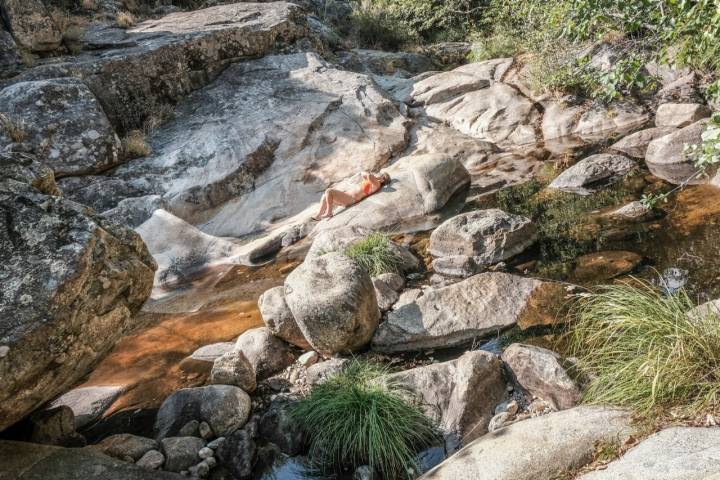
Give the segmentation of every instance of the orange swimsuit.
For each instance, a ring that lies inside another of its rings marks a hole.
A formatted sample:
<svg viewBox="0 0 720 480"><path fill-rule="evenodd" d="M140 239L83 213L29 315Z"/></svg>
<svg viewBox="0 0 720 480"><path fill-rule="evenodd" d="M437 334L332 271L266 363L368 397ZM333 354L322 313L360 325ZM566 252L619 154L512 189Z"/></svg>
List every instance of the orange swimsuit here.
<svg viewBox="0 0 720 480"><path fill-rule="evenodd" d="M366 197L370 195L376 191L372 182L368 180L363 180L361 187L362 187L362 191L364 195L362 198Z"/></svg>

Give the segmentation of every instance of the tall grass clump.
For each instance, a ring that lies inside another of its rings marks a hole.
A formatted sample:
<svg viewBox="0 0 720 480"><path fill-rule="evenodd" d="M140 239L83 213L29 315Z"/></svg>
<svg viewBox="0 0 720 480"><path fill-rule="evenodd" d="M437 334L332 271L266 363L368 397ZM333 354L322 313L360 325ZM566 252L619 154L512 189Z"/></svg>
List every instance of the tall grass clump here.
<svg viewBox="0 0 720 480"><path fill-rule="evenodd" d="M590 378L583 398L589 403L606 403L630 407L642 413L647 413L656 408L677 408L693 413L717 406L720 393L720 319L713 313L690 313L694 305L687 293L682 290L672 295L665 295L653 285L638 281L640 286L620 285L604 286L590 293L580 295L572 310L570 336L573 353L579 358L578 368Z"/></svg>
<svg viewBox="0 0 720 480"><path fill-rule="evenodd" d="M419 408L411 403L405 392L378 378L387 373L386 369L373 363L353 360L342 372L332 377L328 381L313 388L310 395L299 401L290 412L292 420L299 424L308 436L310 444L309 458L321 469L325 471L367 465L375 472L387 479L407 478L416 465L415 453L434 444L439 438L435 425Z"/></svg>
<svg viewBox="0 0 720 480"><path fill-rule="evenodd" d="M390 238L381 233L376 232L366 236L359 240L351 244L346 248L344 253L355 261L372 276L376 276L385 273L397 273L401 270L403 261L402 257L394 250Z"/></svg>

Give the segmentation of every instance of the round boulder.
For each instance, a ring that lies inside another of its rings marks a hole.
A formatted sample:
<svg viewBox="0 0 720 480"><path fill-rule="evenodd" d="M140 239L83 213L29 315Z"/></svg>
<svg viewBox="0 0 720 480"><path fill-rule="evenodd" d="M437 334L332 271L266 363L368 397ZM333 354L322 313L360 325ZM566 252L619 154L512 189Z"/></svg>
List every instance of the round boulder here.
<svg viewBox="0 0 720 480"><path fill-rule="evenodd" d="M254 370L257 380L262 380L269 377L291 365L296 360L296 355L287 343L273 335L268 328L261 327L248 330L241 335L236 341L235 350L243 353Z"/></svg>
<svg viewBox="0 0 720 480"><path fill-rule="evenodd" d="M355 262L345 255L334 252L319 256L309 257L286 278L285 285L286 300L301 330L313 349L326 357L341 351L356 350L369 342L378 324L380 315L373 284L369 275Z"/></svg>
<svg viewBox="0 0 720 480"><path fill-rule="evenodd" d="M464 256L473 257L476 264L485 265L496 263L512 257L520 253L535 242L537 237L536 229L530 219L520 216L507 213L499 209L489 209L465 213L451 218L434 230L430 237L429 250L432 255L437 258L457 256Z"/></svg>
<svg viewBox="0 0 720 480"><path fill-rule="evenodd" d="M256 387L255 369L242 351L232 351L224 354L215 360L211 372L211 383L215 384L232 385L239 387L249 393L254 391Z"/></svg>
<svg viewBox="0 0 720 480"><path fill-rule="evenodd" d="M284 287L279 286L270 289L263 293L258 300L258 304L261 315L265 324L272 334L286 341L303 349L308 350L310 347L302 332L298 326L285 300Z"/></svg>

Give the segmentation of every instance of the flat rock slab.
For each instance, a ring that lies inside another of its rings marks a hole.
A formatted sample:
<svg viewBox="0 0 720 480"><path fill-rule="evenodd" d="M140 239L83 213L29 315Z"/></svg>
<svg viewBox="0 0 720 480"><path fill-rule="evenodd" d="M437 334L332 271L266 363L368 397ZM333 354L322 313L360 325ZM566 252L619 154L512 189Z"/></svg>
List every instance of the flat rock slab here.
<svg viewBox="0 0 720 480"><path fill-rule="evenodd" d="M447 287L426 290L420 298L388 313L387 320L378 327L372 341L372 349L383 352L396 352L455 346L519 324L523 327L534 325L554 323L556 311L564 291L559 284L503 273L492 272L479 274Z"/></svg>
<svg viewBox="0 0 720 480"><path fill-rule="evenodd" d="M636 162L622 155L602 154L596 154L583 159L563 172L550 183L548 188L584 195L592 194L594 186L608 183L618 179L627 174L632 168L636 167Z"/></svg>
<svg viewBox="0 0 720 480"><path fill-rule="evenodd" d="M114 459L92 449L65 448L2 440L0 444L0 456L3 460L0 464L0 479L7 480L181 480L188 477L166 472L149 471L126 462Z"/></svg>
<svg viewBox="0 0 720 480"><path fill-rule="evenodd" d="M651 142L656 139L672 133L678 129L674 127L663 126L650 128L639 131L624 137L612 145L610 149L633 158L640 159L644 158L648 147Z"/></svg>
<svg viewBox="0 0 720 480"><path fill-rule="evenodd" d="M90 387L81 387L73 389L67 392L53 401L51 405L53 407L64 405L70 407L74 414L75 418L75 427L79 429L100 419L102 415L123 392L126 388L123 386L94 386Z"/></svg>
<svg viewBox="0 0 720 480"><path fill-rule="evenodd" d="M578 478L581 480L717 480L720 469L720 428L716 427L707 428L673 427L661 431L651 436L608 465L606 469L592 472Z"/></svg>
<svg viewBox="0 0 720 480"><path fill-rule="evenodd" d="M599 407L589 407L583 406L522 421L482 436L421 477L426 480L528 480L551 479L589 463L598 443L619 443L631 434L630 422L632 417L627 412Z"/></svg>
<svg viewBox="0 0 720 480"><path fill-rule="evenodd" d="M705 183L708 179L696 176L697 170L684 151L686 145L700 144L702 140L701 136L707 125L707 120L701 120L679 130L653 140L648 146L645 157L646 164L652 174L674 184L679 184L687 181L691 184Z"/></svg>
<svg viewBox="0 0 720 480"><path fill-rule="evenodd" d="M630 272L636 268L642 261L642 257L634 252L624 251L602 251L580 256L576 261L574 276L577 281L600 280L607 280Z"/></svg>
<svg viewBox="0 0 720 480"><path fill-rule="evenodd" d="M694 103L666 103L659 106L656 112L655 122L658 127L672 127L681 128L689 125L711 115L712 111L707 105Z"/></svg>

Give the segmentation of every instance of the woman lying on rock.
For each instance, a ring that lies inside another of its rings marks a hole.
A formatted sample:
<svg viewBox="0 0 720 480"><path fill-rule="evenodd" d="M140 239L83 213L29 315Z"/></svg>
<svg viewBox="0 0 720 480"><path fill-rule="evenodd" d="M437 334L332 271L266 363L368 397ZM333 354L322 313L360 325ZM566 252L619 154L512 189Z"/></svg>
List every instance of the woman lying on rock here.
<svg viewBox="0 0 720 480"><path fill-rule="evenodd" d="M331 218L333 215L333 209L335 205L347 207L357 203L380 190L382 186L390 181L389 175L385 172L381 172L377 174L366 172L361 172L362 182L358 185L356 185L348 192L332 188L328 188L322 197L319 212L312 218L317 221L323 218Z"/></svg>

